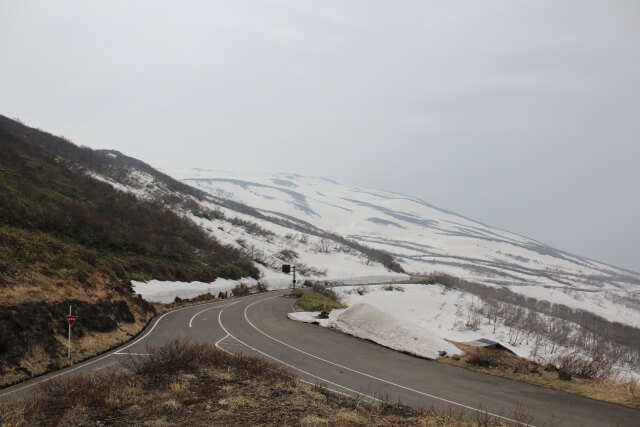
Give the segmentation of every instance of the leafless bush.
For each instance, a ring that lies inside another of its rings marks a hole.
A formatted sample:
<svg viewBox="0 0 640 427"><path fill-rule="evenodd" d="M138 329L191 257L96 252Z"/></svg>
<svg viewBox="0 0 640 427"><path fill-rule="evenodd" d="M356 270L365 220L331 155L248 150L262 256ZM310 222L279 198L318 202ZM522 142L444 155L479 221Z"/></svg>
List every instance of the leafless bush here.
<svg viewBox="0 0 640 427"><path fill-rule="evenodd" d="M177 373L188 367L197 359L199 347L190 345L187 340L176 338L159 347L147 347L148 355L143 357L137 357L122 359L124 365L136 374L145 376L155 380Z"/></svg>
<svg viewBox="0 0 640 427"><path fill-rule="evenodd" d="M315 246L315 248L316 252L323 253L327 253L331 252L331 245L332 241L329 239L324 237L319 239Z"/></svg>
<svg viewBox="0 0 640 427"><path fill-rule="evenodd" d="M361 286L349 291L349 293L354 292L361 296L365 295L368 291L365 287Z"/></svg>
<svg viewBox="0 0 640 427"><path fill-rule="evenodd" d="M468 363L473 365L487 367L500 367L504 365L505 357L504 352L498 349L488 348L478 348L469 356Z"/></svg>
<svg viewBox="0 0 640 427"><path fill-rule="evenodd" d="M299 258L299 254L295 251L291 249L283 249L278 253L277 258L285 262L292 262L296 259Z"/></svg>
<svg viewBox="0 0 640 427"><path fill-rule="evenodd" d="M588 379L605 379L610 377L612 373L612 363L603 356L599 354L590 359L586 358L575 352L555 358L554 363L560 371L567 372L576 377Z"/></svg>
<svg viewBox="0 0 640 427"><path fill-rule="evenodd" d="M251 291L250 287L247 285L243 283L240 284L235 286L232 290L232 294L237 297L249 295Z"/></svg>
<svg viewBox="0 0 640 427"><path fill-rule="evenodd" d="M467 319L465 325L468 328L475 331L479 328L482 319L482 315L481 306L474 300L469 304L467 314Z"/></svg>
<svg viewBox="0 0 640 427"><path fill-rule="evenodd" d="M235 217L227 220L233 225L241 227L245 229L249 234L263 236L267 237L276 235L271 231L266 229L253 222L242 219L238 217Z"/></svg>
<svg viewBox="0 0 640 427"><path fill-rule="evenodd" d="M296 263L296 271L300 274L306 276L316 276L320 277L326 275L326 270L320 270L302 263Z"/></svg>
<svg viewBox="0 0 640 427"><path fill-rule="evenodd" d="M339 296L336 293L333 289L324 286L320 284L314 284L310 287L312 291L323 295L329 298L334 301L339 302L340 302Z"/></svg>

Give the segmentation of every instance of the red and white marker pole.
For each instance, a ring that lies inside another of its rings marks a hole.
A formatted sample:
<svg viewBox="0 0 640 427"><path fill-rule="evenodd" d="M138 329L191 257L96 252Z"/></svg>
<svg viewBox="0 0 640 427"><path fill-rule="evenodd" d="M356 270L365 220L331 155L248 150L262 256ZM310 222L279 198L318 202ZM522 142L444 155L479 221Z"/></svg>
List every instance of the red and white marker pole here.
<svg viewBox="0 0 640 427"><path fill-rule="evenodd" d="M73 315L72 316L71 311L72 308L70 304L69 311L69 315L65 316L68 323L68 358L70 358L71 344L71 327L75 322L76 321L78 316L77 315Z"/></svg>

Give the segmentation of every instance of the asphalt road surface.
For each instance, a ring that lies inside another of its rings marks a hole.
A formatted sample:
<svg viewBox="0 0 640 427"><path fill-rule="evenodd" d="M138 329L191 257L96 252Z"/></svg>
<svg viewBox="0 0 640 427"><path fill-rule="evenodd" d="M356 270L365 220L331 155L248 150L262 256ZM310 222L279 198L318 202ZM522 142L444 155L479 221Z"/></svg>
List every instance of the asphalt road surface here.
<svg viewBox="0 0 640 427"><path fill-rule="evenodd" d="M0 401L19 399L37 391L39 384L51 378L82 373L98 373L103 370L121 369L121 358L136 357L146 354L149 346L157 346L175 337L189 338L191 342L210 342L224 350L260 357L284 365L303 380L314 384L319 383L330 389L370 400L381 399L394 403L399 402L418 407L442 409L462 409L471 413L480 411L512 422L520 413L533 415L531 424L539 426L562 421L561 425L610 426L640 426L640 411L454 367L391 350L370 342L314 325L289 320L286 315L291 311L293 300L282 296L283 291L275 291L184 308L163 314L156 319L132 342L112 351L68 368L0 391Z"/></svg>

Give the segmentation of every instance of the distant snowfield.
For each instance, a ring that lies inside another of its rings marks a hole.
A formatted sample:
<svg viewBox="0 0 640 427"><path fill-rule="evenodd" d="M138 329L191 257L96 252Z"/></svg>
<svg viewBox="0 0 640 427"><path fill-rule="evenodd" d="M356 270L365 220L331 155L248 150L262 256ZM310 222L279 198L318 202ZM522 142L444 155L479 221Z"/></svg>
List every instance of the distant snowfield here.
<svg viewBox="0 0 640 427"><path fill-rule="evenodd" d="M517 234L491 227L431 205L413 197L365 188L342 185L327 179L288 174L241 174L224 171L197 169L174 169L165 172L212 195L243 203L272 218L294 218L392 254L407 272L422 274L440 272L490 286L502 286L522 295L590 311L609 320L640 327L640 274L628 271L570 254ZM296 241L301 262L327 271L329 276L345 278L359 276L385 274L383 266L367 265L369 272L363 272L361 263L351 255L338 253L315 253ZM271 223L244 217L282 236L289 232ZM253 238L252 242L260 249L272 253L276 251L267 241ZM232 244L237 237L235 231L228 238L213 227L213 234L219 239Z"/></svg>

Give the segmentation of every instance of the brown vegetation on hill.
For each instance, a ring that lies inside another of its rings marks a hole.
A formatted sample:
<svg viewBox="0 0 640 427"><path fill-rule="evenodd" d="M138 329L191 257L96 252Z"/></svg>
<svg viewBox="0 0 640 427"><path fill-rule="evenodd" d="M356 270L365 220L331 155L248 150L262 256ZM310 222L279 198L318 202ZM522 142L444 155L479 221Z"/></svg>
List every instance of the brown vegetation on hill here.
<svg viewBox="0 0 640 427"><path fill-rule="evenodd" d="M498 376L587 397L594 399L640 409L640 388L635 380L628 380L624 382L615 381L607 378L607 371L611 366L604 358L589 360L572 355L558 358L555 364L542 365L519 356L506 350L488 347L474 347L461 343L453 343L467 354L463 356L445 357L438 359L439 362L468 369L487 374Z"/></svg>
<svg viewBox="0 0 640 427"><path fill-rule="evenodd" d="M0 386L66 365L66 322L64 317L70 306L80 318L72 330L78 347L73 357L83 357L103 351L137 333L154 313L154 308L133 295L130 281L151 279L189 281L211 281L218 277L234 279L259 275L256 266L238 250L221 244L206 234L195 224L159 203L140 200L90 176L97 171L123 173L134 159L115 159L107 153L79 147L63 139L0 116ZM150 167L138 161L136 166L154 173ZM188 191L189 187L173 182L177 189Z"/></svg>

